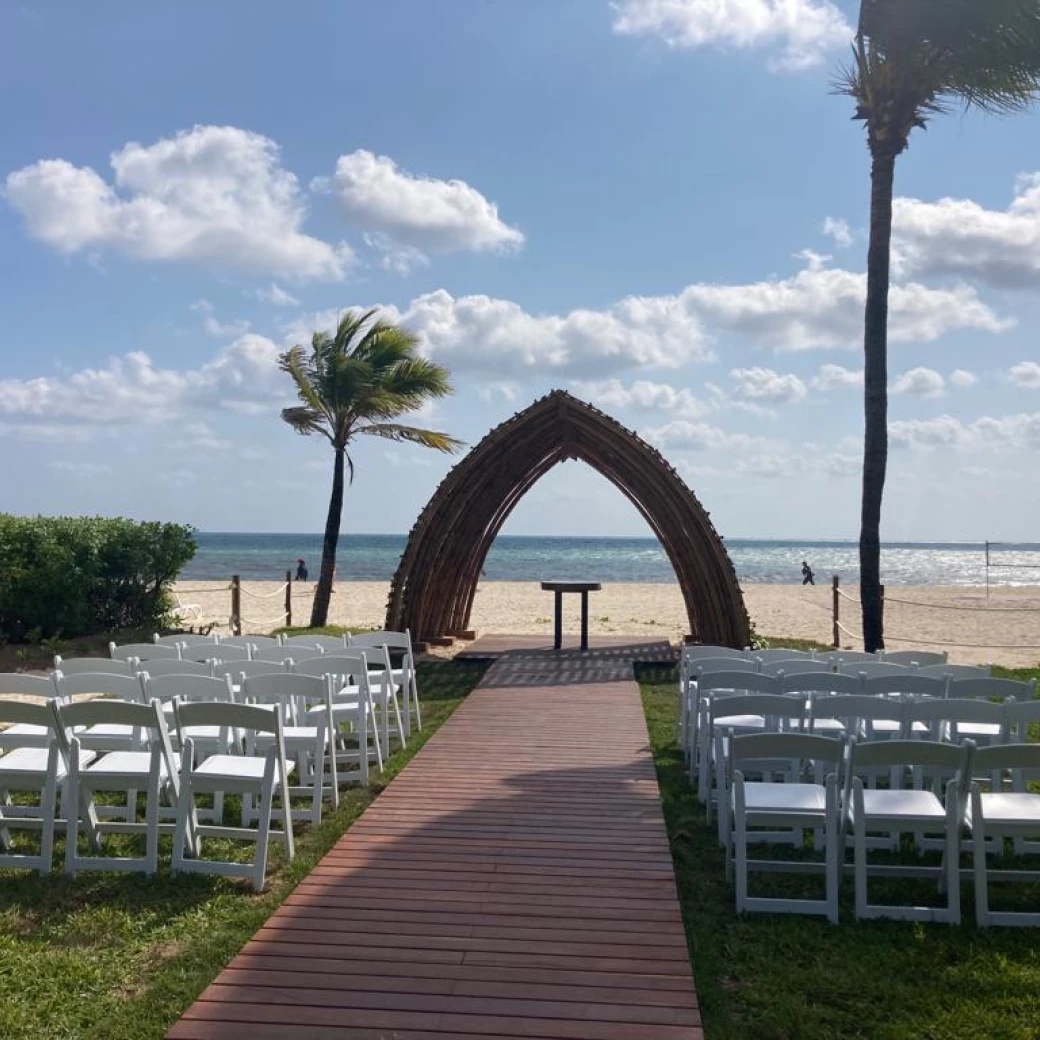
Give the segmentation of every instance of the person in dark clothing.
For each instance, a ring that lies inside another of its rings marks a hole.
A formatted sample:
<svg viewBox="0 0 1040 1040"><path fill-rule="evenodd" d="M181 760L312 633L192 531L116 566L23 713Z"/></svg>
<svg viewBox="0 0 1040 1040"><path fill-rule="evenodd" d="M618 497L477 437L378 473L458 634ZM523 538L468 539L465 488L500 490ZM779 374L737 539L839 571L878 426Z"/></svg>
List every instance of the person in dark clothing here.
<svg viewBox="0 0 1040 1040"><path fill-rule="evenodd" d="M306 582L308 579L308 571L304 560L301 558L296 561L297 565L295 577L295 580Z"/></svg>
<svg viewBox="0 0 1040 1040"><path fill-rule="evenodd" d="M802 567L803 585L814 585L814 575L812 570L807 561L803 561Z"/></svg>

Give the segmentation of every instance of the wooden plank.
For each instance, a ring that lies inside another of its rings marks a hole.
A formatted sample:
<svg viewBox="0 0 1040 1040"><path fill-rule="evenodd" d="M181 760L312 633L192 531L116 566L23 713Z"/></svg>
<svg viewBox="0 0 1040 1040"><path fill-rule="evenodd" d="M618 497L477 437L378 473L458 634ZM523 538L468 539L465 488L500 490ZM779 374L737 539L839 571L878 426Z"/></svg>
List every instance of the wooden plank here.
<svg viewBox="0 0 1040 1040"><path fill-rule="evenodd" d="M172 1040L241 1040L289 1035L312 1040L478 1040L700 1040L703 1036L638 686L631 680L577 683L571 670L531 657L511 664L508 656L495 665L500 678L479 687L265 924L168 1034ZM540 681L509 686L500 680L526 670Z"/></svg>

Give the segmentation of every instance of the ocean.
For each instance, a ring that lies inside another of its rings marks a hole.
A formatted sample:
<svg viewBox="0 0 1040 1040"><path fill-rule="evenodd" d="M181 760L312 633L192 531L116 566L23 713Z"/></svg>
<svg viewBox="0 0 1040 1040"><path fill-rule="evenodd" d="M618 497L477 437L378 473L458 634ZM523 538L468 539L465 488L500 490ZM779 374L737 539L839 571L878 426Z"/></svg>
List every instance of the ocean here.
<svg viewBox="0 0 1040 1040"><path fill-rule="evenodd" d="M673 583L675 575L657 540L647 538L499 536L487 558L485 580L528 581L552 579L644 583ZM299 556L306 560L312 580L316 578L323 536L314 534L261 534L197 532L197 553L181 574L181 579L224 580L236 573L246 580L280 580ZM800 584L802 560L807 560L816 574L817 584L828 583L832 574L839 574L845 584L858 581L858 550L855 542L823 541L733 540L725 542L740 579L746 583ZM986 581L985 551L982 543L889 543L882 548L882 579L889 585L983 585ZM337 562L337 580L387 581L393 576L406 541L405 535L344 535L340 538ZM1040 584L1040 545L1002 543L991 547L991 584Z"/></svg>

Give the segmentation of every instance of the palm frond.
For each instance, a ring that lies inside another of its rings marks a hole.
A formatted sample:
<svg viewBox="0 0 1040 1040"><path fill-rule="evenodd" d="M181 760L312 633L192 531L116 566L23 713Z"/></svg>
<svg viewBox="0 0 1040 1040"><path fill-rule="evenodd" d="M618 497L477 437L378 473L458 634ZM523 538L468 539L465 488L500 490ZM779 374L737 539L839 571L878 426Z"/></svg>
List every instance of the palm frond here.
<svg viewBox="0 0 1040 1040"><path fill-rule="evenodd" d="M304 435L308 435L316 433L321 434L331 441L332 437L326 426L325 417L320 413L305 406L294 406L281 410L281 418L297 432Z"/></svg>
<svg viewBox="0 0 1040 1040"><path fill-rule="evenodd" d="M377 436L391 441L413 443L447 453L455 453L465 446L463 442L443 433L392 423L369 423L357 427L355 433Z"/></svg>

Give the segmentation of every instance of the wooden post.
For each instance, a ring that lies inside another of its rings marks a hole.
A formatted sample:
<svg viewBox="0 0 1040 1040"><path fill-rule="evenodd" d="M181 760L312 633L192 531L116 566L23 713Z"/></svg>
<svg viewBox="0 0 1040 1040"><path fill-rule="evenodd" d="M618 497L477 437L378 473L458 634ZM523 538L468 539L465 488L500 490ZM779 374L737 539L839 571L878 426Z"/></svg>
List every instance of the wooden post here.
<svg viewBox="0 0 1040 1040"><path fill-rule="evenodd" d="M883 583L879 585L880 591L881 611L882 625L884 625L885 615L885 586Z"/></svg>
<svg viewBox="0 0 1040 1040"><path fill-rule="evenodd" d="M840 608L840 599L839 588L840 580L839 575L835 574L832 578L832 603L833 625L832 633L833 641L833 645L835 649L840 649L840 630L839 626Z"/></svg>
<svg viewBox="0 0 1040 1040"><path fill-rule="evenodd" d="M241 635L241 598L240 575L232 575L231 582L231 624L232 634L236 636Z"/></svg>
<svg viewBox="0 0 1040 1040"><path fill-rule="evenodd" d="M291 570L286 570L286 577L285 606L285 623L286 627L292 627L292 582L293 578Z"/></svg>

